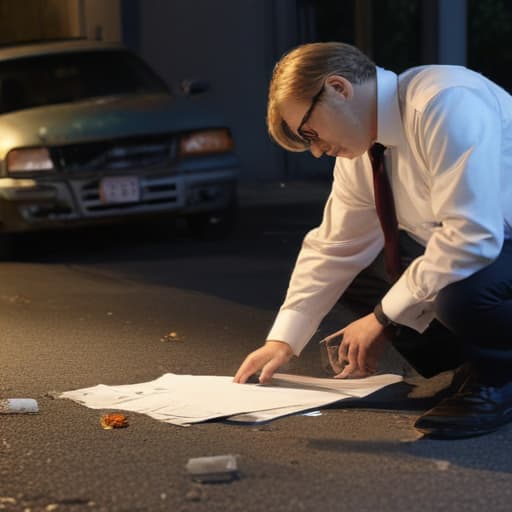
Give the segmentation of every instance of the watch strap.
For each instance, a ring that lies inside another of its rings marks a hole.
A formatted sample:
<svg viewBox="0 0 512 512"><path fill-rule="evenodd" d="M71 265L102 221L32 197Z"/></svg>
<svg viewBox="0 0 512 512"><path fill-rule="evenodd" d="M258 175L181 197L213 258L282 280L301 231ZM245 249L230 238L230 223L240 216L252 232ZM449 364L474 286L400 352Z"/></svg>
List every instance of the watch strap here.
<svg viewBox="0 0 512 512"><path fill-rule="evenodd" d="M378 321L383 327L387 327L390 325L394 325L394 322L391 321L383 311L382 306L383 305L379 302L375 307L373 311L374 314Z"/></svg>

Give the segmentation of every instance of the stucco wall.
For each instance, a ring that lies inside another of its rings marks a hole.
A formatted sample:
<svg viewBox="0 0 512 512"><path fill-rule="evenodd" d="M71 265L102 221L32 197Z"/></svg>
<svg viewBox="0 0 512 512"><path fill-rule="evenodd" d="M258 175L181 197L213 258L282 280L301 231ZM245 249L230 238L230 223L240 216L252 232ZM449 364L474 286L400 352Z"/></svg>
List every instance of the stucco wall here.
<svg viewBox="0 0 512 512"><path fill-rule="evenodd" d="M259 180L278 179L282 173L281 152L274 147L267 136L265 123L266 99L271 62L271 29L269 22L268 2L264 0L224 0L220 1L204 0L152 0L139 3L140 15L139 53L173 86L183 79L204 79L209 81L212 87L209 96L211 103L222 112L233 131L242 165L242 180Z"/></svg>
<svg viewBox="0 0 512 512"><path fill-rule="evenodd" d="M60 0L23 0L25 1L0 0L0 44L26 41L76 37L80 36L80 9L79 0L64 1Z"/></svg>
<svg viewBox="0 0 512 512"><path fill-rule="evenodd" d="M89 39L101 39L105 41L121 41L121 27L120 4L120 0L82 0L80 4L83 13L82 26L83 35Z"/></svg>

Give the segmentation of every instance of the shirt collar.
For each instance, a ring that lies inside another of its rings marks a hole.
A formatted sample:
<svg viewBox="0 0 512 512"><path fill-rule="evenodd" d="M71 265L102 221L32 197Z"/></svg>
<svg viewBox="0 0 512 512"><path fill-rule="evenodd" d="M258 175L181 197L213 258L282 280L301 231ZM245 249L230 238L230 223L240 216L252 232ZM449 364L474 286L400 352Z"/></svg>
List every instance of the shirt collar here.
<svg viewBox="0 0 512 512"><path fill-rule="evenodd" d="M398 77L394 72L378 67L377 68L377 141L386 146L397 146L401 139L402 129L402 122L400 112L398 96Z"/></svg>

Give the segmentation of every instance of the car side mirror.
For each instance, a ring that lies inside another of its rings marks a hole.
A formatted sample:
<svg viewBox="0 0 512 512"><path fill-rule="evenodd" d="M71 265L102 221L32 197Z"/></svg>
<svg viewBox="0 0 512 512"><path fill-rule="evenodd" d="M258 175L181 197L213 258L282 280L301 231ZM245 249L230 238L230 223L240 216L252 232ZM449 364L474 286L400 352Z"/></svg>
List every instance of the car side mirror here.
<svg viewBox="0 0 512 512"><path fill-rule="evenodd" d="M188 96L199 94L206 92L211 88L209 82L200 80L183 80L180 84L181 91Z"/></svg>

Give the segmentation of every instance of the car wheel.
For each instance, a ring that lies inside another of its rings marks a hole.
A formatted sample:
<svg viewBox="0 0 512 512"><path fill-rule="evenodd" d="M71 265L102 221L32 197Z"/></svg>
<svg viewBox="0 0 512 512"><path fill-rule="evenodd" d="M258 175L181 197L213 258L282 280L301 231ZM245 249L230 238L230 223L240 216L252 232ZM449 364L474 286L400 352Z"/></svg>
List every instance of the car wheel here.
<svg viewBox="0 0 512 512"><path fill-rule="evenodd" d="M218 211L189 215L187 219L188 228L190 232L194 237L202 239L219 239L230 235L235 228L238 217L238 205L235 203L225 209Z"/></svg>
<svg viewBox="0 0 512 512"><path fill-rule="evenodd" d="M11 233L0 233L0 261L6 261L14 259L16 255L16 238L15 234Z"/></svg>

